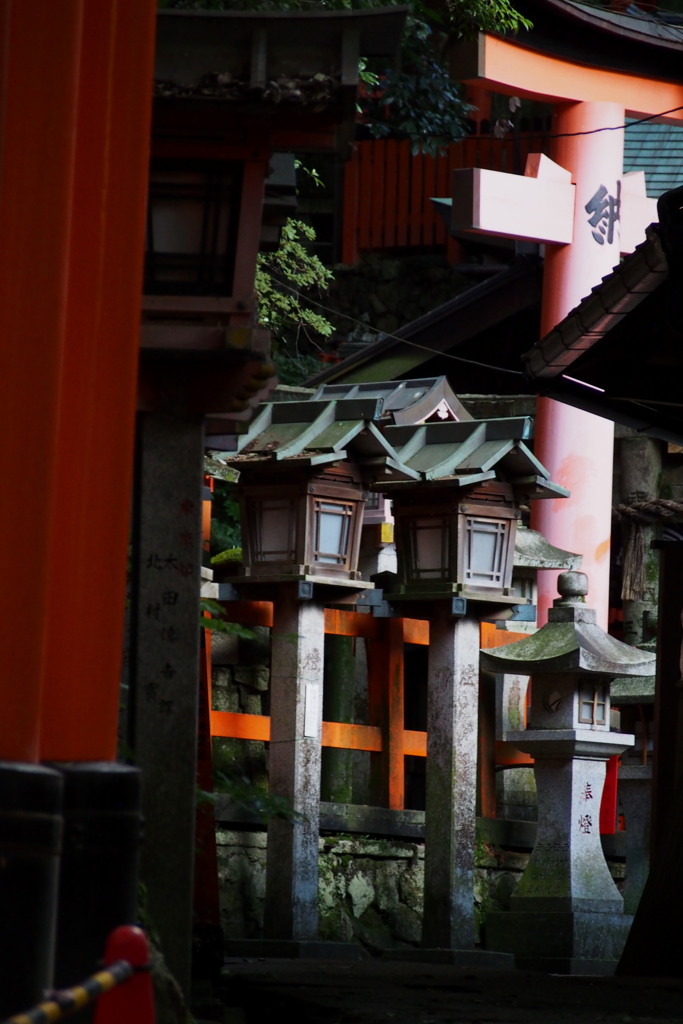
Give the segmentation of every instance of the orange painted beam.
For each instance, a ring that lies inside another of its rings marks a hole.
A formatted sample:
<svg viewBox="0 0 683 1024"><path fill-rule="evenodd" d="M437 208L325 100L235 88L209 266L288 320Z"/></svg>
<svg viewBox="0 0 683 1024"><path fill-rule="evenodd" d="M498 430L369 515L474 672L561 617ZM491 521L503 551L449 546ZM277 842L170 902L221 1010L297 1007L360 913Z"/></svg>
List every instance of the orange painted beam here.
<svg viewBox="0 0 683 1024"><path fill-rule="evenodd" d="M476 39L461 45L457 58L458 78L463 81L485 83L498 91L553 103L558 101L585 102L604 101L617 103L624 107L628 116L645 116L683 106L683 83L662 81L572 62L537 52L519 43L497 37L480 34ZM683 123L683 110L662 119L670 123Z"/></svg>
<svg viewBox="0 0 683 1024"><path fill-rule="evenodd" d="M377 752L382 750L382 733L379 727L373 726L322 721L322 745L339 749L362 750Z"/></svg>
<svg viewBox="0 0 683 1024"><path fill-rule="evenodd" d="M60 385L65 335L66 292L76 121L77 74L80 56L81 0L38 0L34 5L21 0L0 0L0 322L4 358L0 378L0 457L4 499L0 506L0 556L4 585L0 590L0 653L3 669L0 684L0 760L35 761L39 758L40 694L45 656L44 633L49 614L49 567L53 538L50 527L54 510ZM72 624L70 640L75 647L83 631L84 622ZM38 478L29 463L34 456L40 463Z"/></svg>
<svg viewBox="0 0 683 1024"><path fill-rule="evenodd" d="M226 620L248 626L257 626L272 627L273 621L273 607L272 602L264 601L251 601L243 600L239 601L222 602Z"/></svg>
<svg viewBox="0 0 683 1024"><path fill-rule="evenodd" d="M270 720L269 716L220 711L210 711L211 735L214 737L266 741L270 741ZM382 752L382 733L380 728L375 726L330 722L322 722L322 745L333 748L363 750L374 752ZM405 731L405 752L418 756L426 756L426 733Z"/></svg>
<svg viewBox="0 0 683 1024"><path fill-rule="evenodd" d="M405 643L409 643L421 645L429 645L429 622L425 620L411 619L402 619L403 625L403 639Z"/></svg>
<svg viewBox="0 0 683 1024"><path fill-rule="evenodd" d="M155 0L83 0L83 30L76 118L75 171L66 301L66 342L62 358L55 497L51 520L52 544L47 560L49 608L46 631L40 756L47 761L112 760L116 755L121 653L128 556L140 308L146 210L156 10ZM43 107L52 119L53 74L43 95ZM46 181L52 174L51 158L41 168ZM40 37L51 35L37 13L41 26Z"/></svg>
<svg viewBox="0 0 683 1024"><path fill-rule="evenodd" d="M270 720L268 716L211 710L209 713L211 733L212 737L267 741L270 739Z"/></svg>
<svg viewBox="0 0 683 1024"><path fill-rule="evenodd" d="M379 620L370 614L326 608L324 616L325 626L325 632L329 634L358 637L372 639L379 635Z"/></svg>
<svg viewBox="0 0 683 1024"><path fill-rule="evenodd" d="M428 735L426 731L404 730L403 735L403 751L406 756L412 756L427 757L427 741Z"/></svg>
<svg viewBox="0 0 683 1024"><path fill-rule="evenodd" d="M326 634L372 638L378 635L378 620L370 614L326 608L324 614ZM272 627L273 619L273 602L240 600L223 603L226 620L249 626L258 626Z"/></svg>
<svg viewBox="0 0 683 1024"><path fill-rule="evenodd" d="M493 648L503 646L523 639L527 639L530 634L502 629L498 629L495 623L485 622L480 623L480 640L482 648Z"/></svg>

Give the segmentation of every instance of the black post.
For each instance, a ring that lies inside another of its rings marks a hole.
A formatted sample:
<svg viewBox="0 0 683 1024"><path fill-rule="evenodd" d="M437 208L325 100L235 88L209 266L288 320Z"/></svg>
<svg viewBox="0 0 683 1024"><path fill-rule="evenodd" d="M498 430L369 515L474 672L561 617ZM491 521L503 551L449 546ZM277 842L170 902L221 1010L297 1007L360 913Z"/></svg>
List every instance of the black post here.
<svg viewBox="0 0 683 1024"><path fill-rule="evenodd" d="M59 859L62 827L61 809L62 779L58 772L35 765L0 761L0 959L2 982L0 986L0 1020L23 1011L40 1001L52 981Z"/></svg>
<svg viewBox="0 0 683 1024"><path fill-rule="evenodd" d="M61 867L55 967L55 985L60 988L72 986L97 969L109 933L117 926L133 924L137 921L138 867L141 832L140 789L140 773L137 768L110 762L84 762L57 765L64 778L64 841Z"/></svg>

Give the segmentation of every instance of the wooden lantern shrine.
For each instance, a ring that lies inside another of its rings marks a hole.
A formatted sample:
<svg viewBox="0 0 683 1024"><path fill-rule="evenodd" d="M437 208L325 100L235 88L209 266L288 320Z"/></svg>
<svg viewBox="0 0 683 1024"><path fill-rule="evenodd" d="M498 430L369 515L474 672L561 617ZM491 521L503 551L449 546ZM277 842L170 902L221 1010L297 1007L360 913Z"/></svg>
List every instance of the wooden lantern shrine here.
<svg viewBox="0 0 683 1024"><path fill-rule="evenodd" d="M517 524L521 517L520 505L533 498L563 496L567 491L549 481L548 474L523 441L530 437L530 421L525 418L495 420L433 423L410 427L389 427L384 431L404 466L420 471L419 485L406 481L383 484L393 501L398 559L397 597L432 600L456 595L462 599L519 604L526 601L512 590L512 575Z"/></svg>
<svg viewBox="0 0 683 1024"><path fill-rule="evenodd" d="M354 400L275 403L266 406L239 443L237 454L226 454L226 461L240 471L243 554L242 579L265 582L300 580L367 587L373 584L362 580L357 568L365 491L375 478L375 463L390 465L397 477L416 476L398 465L395 454L376 425L382 405L374 398Z"/></svg>

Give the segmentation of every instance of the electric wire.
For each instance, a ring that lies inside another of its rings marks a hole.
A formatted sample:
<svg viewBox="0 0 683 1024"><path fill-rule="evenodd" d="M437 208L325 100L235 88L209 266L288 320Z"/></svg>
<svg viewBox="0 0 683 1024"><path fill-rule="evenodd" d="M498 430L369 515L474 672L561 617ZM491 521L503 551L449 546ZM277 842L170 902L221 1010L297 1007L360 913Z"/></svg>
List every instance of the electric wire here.
<svg viewBox="0 0 683 1024"><path fill-rule="evenodd" d="M613 126L606 126L590 130L567 133L561 133L551 134L548 138L559 138L589 135L607 131L614 131L625 130L640 124L683 110L683 106L679 106L674 108L651 115L619 125Z"/></svg>
<svg viewBox="0 0 683 1024"><path fill-rule="evenodd" d="M482 362L439 350L386 331L381 331L354 317L338 310L308 296L300 291L273 272L268 270L268 274L277 286L284 288L294 294L298 301L306 302L336 317L340 316L374 335L378 339L391 339L433 355L490 370L520 377L526 377L524 372L492 365Z"/></svg>

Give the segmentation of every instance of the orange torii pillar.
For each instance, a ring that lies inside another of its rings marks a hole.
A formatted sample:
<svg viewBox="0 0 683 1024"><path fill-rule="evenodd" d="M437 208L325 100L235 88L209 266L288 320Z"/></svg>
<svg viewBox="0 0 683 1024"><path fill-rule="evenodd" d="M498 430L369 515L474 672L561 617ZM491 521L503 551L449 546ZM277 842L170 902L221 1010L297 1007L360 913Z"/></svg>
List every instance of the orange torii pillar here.
<svg viewBox="0 0 683 1024"><path fill-rule="evenodd" d="M554 161L530 157L525 176L478 170L455 171L453 228L536 241L546 245L545 273L542 308L542 333L549 331L618 264L620 252L630 252L644 237L645 226L656 218L653 202L645 197L643 176L622 174L624 115L646 116L683 106L683 84L593 67L549 55L507 39L483 35L461 52L459 68L464 80L485 84L494 91L536 99L553 104ZM535 452L557 482L571 491L571 498L536 503L532 524L553 544L582 553L590 584L590 599L602 627L607 627L613 432L612 422L546 399L539 400ZM539 572L539 618L541 622L554 597L556 572ZM680 112L667 120L681 120Z"/></svg>
<svg viewBox="0 0 683 1024"><path fill-rule="evenodd" d="M623 131L596 130L623 125L626 112L620 103L582 102L556 106L553 116L553 156L557 164L571 172L574 189L572 243L546 247L540 336L544 336L619 263L621 186L623 167ZM599 625L608 630L610 550L614 422L541 396L537 402L535 455L554 474L553 478L570 492L570 499L549 500L547 509L533 506L532 523L552 544L560 544L583 555L583 568L590 580L591 601L596 608ZM556 587L557 572L539 574L539 621L546 621Z"/></svg>
<svg viewBox="0 0 683 1024"><path fill-rule="evenodd" d="M2 832L0 957L4 980L0 1010L16 1011L37 1000L51 982L59 829L24 836L12 831L33 814L52 820L58 815L62 774L36 765L38 761L111 762L115 756L121 643L127 552L141 273L156 4L151 0L111 0L104 9L99 0L35 0L0 0L0 301L0 325L6 351L0 383L0 458L4 487L1 523L0 653L4 670L0 689L0 815L9 821ZM30 879L16 851L30 840L41 848L42 868Z"/></svg>

